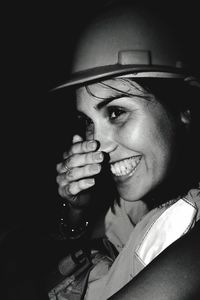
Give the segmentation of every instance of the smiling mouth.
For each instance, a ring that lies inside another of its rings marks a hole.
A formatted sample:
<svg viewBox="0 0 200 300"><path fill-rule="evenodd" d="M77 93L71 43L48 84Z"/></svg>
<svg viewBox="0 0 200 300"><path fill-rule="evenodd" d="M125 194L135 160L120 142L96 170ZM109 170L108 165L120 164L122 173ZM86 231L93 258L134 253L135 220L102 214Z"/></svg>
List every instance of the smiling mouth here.
<svg viewBox="0 0 200 300"><path fill-rule="evenodd" d="M141 160L142 156L140 154L139 156L135 156L110 164L110 168L113 175L116 176L127 176L128 174L128 177L133 175L137 168L137 167Z"/></svg>

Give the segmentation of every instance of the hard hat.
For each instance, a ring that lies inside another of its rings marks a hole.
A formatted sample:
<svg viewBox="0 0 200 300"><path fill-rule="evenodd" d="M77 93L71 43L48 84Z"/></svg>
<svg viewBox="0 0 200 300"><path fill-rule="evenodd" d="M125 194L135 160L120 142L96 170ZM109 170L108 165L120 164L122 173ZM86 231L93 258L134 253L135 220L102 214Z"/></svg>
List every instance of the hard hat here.
<svg viewBox="0 0 200 300"><path fill-rule="evenodd" d="M192 75L191 71L188 67L188 63L184 56L182 45L179 40L179 36L175 34L173 24L166 23L159 14L152 10L138 5L124 5L122 1L122 5L117 5L113 8L112 6L106 10L102 10L100 14L88 24L79 37L73 57L71 74L70 79L59 85L56 89L64 88L64 87L87 83L97 80L101 80L115 76L169 78L184 78ZM169 16L168 21L171 21Z"/></svg>

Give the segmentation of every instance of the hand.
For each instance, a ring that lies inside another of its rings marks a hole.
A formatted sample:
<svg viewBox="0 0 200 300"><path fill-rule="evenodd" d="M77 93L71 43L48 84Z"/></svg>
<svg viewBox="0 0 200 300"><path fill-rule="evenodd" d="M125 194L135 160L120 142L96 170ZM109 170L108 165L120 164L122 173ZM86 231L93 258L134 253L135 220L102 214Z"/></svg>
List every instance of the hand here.
<svg viewBox="0 0 200 300"><path fill-rule="evenodd" d="M94 186L95 182L94 176L100 173L101 169L101 163L104 159L102 151L98 151L98 142L94 140L88 141L84 141L78 134L73 137L71 149L63 155L64 161L57 165L57 169L58 175L56 179L59 186L58 191L61 197L66 199L74 206L80 207L86 205L88 198L86 197L81 197L81 192L83 192Z"/></svg>

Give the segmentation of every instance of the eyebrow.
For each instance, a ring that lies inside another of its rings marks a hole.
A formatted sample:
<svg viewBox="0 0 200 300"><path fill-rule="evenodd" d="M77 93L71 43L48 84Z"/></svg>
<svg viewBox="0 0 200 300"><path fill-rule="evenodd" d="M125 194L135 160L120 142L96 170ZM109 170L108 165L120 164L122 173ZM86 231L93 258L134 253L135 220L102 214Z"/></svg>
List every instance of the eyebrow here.
<svg viewBox="0 0 200 300"><path fill-rule="evenodd" d="M114 96L107 97L107 98L103 100L99 103L96 106L95 104L95 109L98 110L102 109L104 107L111 102L118 99L125 97L129 97L132 96L126 93L121 93L121 94Z"/></svg>

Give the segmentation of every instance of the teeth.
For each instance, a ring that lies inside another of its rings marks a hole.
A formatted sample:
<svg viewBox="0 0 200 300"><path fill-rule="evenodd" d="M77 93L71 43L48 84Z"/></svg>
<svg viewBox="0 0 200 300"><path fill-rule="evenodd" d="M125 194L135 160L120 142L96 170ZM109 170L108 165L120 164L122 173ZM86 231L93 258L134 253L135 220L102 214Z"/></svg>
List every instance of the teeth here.
<svg viewBox="0 0 200 300"><path fill-rule="evenodd" d="M113 164L111 164L111 172L116 176L123 176L127 175L131 176L136 169L136 168L139 163L141 159L141 156L136 156L138 157L133 157L126 159L122 161L117 162Z"/></svg>

